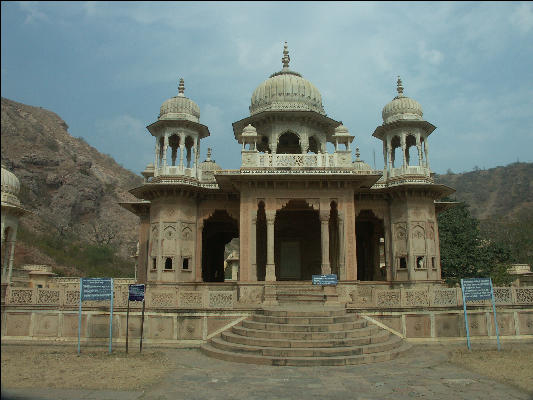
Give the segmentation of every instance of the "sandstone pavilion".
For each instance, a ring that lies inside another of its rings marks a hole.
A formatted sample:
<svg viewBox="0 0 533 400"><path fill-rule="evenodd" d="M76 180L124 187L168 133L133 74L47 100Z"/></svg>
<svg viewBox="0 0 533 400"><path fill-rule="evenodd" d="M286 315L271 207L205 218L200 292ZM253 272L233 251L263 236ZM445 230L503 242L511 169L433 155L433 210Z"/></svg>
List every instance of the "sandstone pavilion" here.
<svg viewBox="0 0 533 400"><path fill-rule="evenodd" d="M185 96L184 80L180 80L178 94L162 103L158 119L147 127L155 142L154 162L144 170L145 184L130 191L140 201L120 204L140 217L138 268L138 281L153 284L217 283L225 281L224 264L224 248L233 238L239 238L240 248L237 273L233 274L232 284L254 284L264 301L275 303L288 284L310 286L312 274L336 274L340 282L385 282L392 284L440 283L441 277L437 213L443 205L437 200L452 193L452 189L435 183L430 169L428 140L436 126L424 120L421 104L405 95L401 80L397 80L397 94L382 110L383 121L372 134L383 143L384 170L375 170L362 160L357 148L355 161L352 156L354 137L342 123L326 115L319 90L299 73L290 69L288 48L285 43L281 71L274 73L253 91L248 116L233 123L234 138L241 146L241 167L237 170L225 170L214 162L209 148L206 161L199 162L201 140L210 135L208 127L200 123L200 109L194 101ZM326 143L332 143L333 153L327 152Z"/></svg>

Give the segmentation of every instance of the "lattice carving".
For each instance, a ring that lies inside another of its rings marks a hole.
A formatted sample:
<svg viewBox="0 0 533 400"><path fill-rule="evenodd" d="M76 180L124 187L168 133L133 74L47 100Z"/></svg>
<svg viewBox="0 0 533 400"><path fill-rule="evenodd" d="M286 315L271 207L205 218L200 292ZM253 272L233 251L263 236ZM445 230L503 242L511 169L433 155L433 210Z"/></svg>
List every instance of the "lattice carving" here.
<svg viewBox="0 0 533 400"><path fill-rule="evenodd" d="M239 287L239 295L240 293L239 301L240 303L253 304L257 304L261 303L263 294L263 288L260 286L256 286L246 287Z"/></svg>
<svg viewBox="0 0 533 400"><path fill-rule="evenodd" d="M33 289L11 289L10 292L10 296L9 303L12 304L32 304L33 293Z"/></svg>
<svg viewBox="0 0 533 400"><path fill-rule="evenodd" d="M429 306L429 299L428 292L424 290L405 290L405 306Z"/></svg>
<svg viewBox="0 0 533 400"><path fill-rule="evenodd" d="M179 306L186 308L203 308L203 293L199 291L179 291Z"/></svg>
<svg viewBox="0 0 533 400"><path fill-rule="evenodd" d="M512 304L512 289L509 287L494 287L493 290L495 302L497 304Z"/></svg>
<svg viewBox="0 0 533 400"><path fill-rule="evenodd" d="M344 302L350 302L352 299L352 293L354 293L355 289L355 287L346 285L340 285L338 286L337 287L337 291L339 299L339 301Z"/></svg>
<svg viewBox="0 0 533 400"><path fill-rule="evenodd" d="M54 304L59 305L60 299L60 292L59 290L47 289L38 289L38 296L37 303L40 304Z"/></svg>
<svg viewBox="0 0 533 400"><path fill-rule="evenodd" d="M66 290L65 293L65 305L78 305L79 303L80 292L79 289L77 290Z"/></svg>
<svg viewBox="0 0 533 400"><path fill-rule="evenodd" d="M175 305L175 294L173 293L152 293L151 295L151 299L150 306L154 308L158 308L159 307L163 308L168 307L174 307Z"/></svg>
<svg viewBox="0 0 533 400"><path fill-rule="evenodd" d="M233 291L214 291L209 293L209 308L229 308L233 307Z"/></svg>
<svg viewBox="0 0 533 400"><path fill-rule="evenodd" d="M529 287L530 288L516 288L516 299L517 303L524 304L533 304L533 288Z"/></svg>
<svg viewBox="0 0 533 400"><path fill-rule="evenodd" d="M378 290L376 298L376 305L379 307L397 307L401 306L401 299L400 290Z"/></svg>
<svg viewBox="0 0 533 400"><path fill-rule="evenodd" d="M433 299L433 306L457 306L457 292L455 288L449 288L447 289L435 289Z"/></svg>

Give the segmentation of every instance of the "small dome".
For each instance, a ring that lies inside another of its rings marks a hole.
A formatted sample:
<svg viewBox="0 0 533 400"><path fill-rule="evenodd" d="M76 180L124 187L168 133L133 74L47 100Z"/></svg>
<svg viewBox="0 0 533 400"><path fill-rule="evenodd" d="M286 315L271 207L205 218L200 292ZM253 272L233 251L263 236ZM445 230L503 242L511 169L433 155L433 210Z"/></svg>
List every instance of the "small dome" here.
<svg viewBox="0 0 533 400"><path fill-rule="evenodd" d="M203 171L218 171L223 169L213 160L211 160L211 148L208 148L207 156L206 160L201 163L200 164L200 169Z"/></svg>
<svg viewBox="0 0 533 400"><path fill-rule="evenodd" d="M242 136L245 137L253 137L257 136L257 131L255 127L254 127L250 124L249 124L243 129Z"/></svg>
<svg viewBox="0 0 533 400"><path fill-rule="evenodd" d="M200 114L200 108L195 102L184 96L184 80L180 79L178 90L178 95L167 100L161 105L160 111L159 120L188 120L194 122L199 122Z"/></svg>
<svg viewBox="0 0 533 400"><path fill-rule="evenodd" d="M403 95L403 88L401 79L398 76L397 87L398 95L382 109L382 117L385 124L397 121L398 120L422 120L423 113L421 105L416 101Z"/></svg>
<svg viewBox="0 0 533 400"><path fill-rule="evenodd" d="M17 177L11 172L6 169L2 165L1 170L1 202L14 205L20 205L20 202L17 197L19 193L20 189L20 183Z"/></svg>
<svg viewBox="0 0 533 400"><path fill-rule="evenodd" d="M320 92L312 83L305 79L300 74L289 69L289 64L290 58L288 54L287 44L285 43L282 61L284 68L280 71L271 75L268 79L259 85L252 94L250 110L250 115L254 115L264 111L313 111L325 115Z"/></svg>
<svg viewBox="0 0 533 400"><path fill-rule="evenodd" d="M337 136L351 136L348 130L345 126L341 124L334 129L334 134Z"/></svg>
<svg viewBox="0 0 533 400"><path fill-rule="evenodd" d="M356 148L356 159L353 163L353 168L358 171L372 171L372 167L370 165L366 163L362 160L360 158L359 148Z"/></svg>

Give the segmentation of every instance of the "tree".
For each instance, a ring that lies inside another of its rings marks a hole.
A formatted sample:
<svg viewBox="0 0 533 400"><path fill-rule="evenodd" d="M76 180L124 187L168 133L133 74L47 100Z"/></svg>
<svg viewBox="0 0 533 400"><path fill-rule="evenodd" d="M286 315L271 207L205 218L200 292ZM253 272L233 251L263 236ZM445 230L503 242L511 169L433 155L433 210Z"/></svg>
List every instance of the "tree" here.
<svg viewBox="0 0 533 400"><path fill-rule="evenodd" d="M509 248L506 244L485 238L481 234L478 220L471 216L468 204L463 202L439 214L438 218L441 256L442 276L449 284L455 284L463 278L484 277L492 277L495 284L508 284L512 279L507 272L507 267L511 258L511 253Z"/></svg>

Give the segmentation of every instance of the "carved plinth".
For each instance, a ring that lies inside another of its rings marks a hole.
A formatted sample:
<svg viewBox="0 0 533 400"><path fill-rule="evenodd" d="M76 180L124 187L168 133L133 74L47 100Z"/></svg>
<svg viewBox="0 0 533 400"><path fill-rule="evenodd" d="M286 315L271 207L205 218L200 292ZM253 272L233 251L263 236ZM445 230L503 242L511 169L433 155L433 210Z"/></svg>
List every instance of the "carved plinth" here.
<svg viewBox="0 0 533 400"><path fill-rule="evenodd" d="M268 306L274 306L278 305L277 297L276 288L275 286L267 285L264 289L264 294L263 305Z"/></svg>

